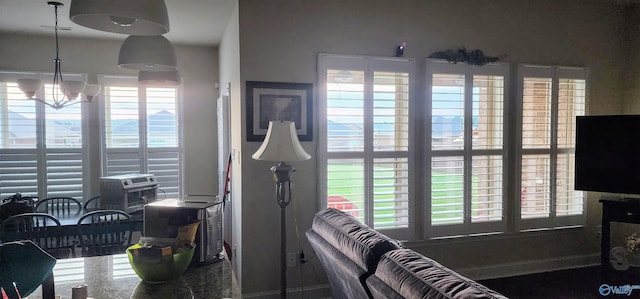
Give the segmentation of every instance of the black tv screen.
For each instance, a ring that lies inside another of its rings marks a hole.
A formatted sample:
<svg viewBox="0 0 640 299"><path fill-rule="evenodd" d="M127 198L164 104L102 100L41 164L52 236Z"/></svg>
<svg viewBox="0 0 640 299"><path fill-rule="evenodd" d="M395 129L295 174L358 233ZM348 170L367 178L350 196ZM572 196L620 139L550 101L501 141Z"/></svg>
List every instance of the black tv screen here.
<svg viewBox="0 0 640 299"><path fill-rule="evenodd" d="M640 194L640 115L603 115L601 116L577 116L576 121L575 181L575 189L577 190L632 194Z"/></svg>

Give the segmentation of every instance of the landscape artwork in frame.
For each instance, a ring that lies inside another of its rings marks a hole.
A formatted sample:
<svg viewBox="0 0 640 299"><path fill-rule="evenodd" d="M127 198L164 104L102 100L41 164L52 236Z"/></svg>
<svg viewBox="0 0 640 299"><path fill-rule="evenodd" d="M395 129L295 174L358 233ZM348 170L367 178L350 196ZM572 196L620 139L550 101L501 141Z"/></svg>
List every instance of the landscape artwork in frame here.
<svg viewBox="0 0 640 299"><path fill-rule="evenodd" d="M313 84L309 83L285 83L254 81L246 81L247 110L247 141L263 141L267 132L269 121L275 120L294 121L299 141L312 141L312 108Z"/></svg>

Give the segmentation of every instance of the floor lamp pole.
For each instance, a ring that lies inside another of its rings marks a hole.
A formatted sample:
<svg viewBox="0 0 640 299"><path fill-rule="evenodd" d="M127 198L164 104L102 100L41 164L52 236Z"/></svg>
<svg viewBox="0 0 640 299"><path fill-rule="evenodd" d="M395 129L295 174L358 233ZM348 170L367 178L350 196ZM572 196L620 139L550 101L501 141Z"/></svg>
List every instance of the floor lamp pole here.
<svg viewBox="0 0 640 299"><path fill-rule="evenodd" d="M272 166L271 171L273 172L276 186L276 199L281 211L280 223L281 227L280 234L281 241L280 248L280 292L281 298L286 298L287 289L286 260L286 207L291 201L292 196L291 187L291 178L295 170L293 167L285 162L281 162L276 166ZM286 192L288 188L290 192Z"/></svg>
<svg viewBox="0 0 640 299"><path fill-rule="evenodd" d="M280 266L281 270L280 285L281 285L280 292L281 298L286 298L287 281L286 278L286 224L285 226L286 220L286 206L281 206L281 233L280 231L281 239Z"/></svg>

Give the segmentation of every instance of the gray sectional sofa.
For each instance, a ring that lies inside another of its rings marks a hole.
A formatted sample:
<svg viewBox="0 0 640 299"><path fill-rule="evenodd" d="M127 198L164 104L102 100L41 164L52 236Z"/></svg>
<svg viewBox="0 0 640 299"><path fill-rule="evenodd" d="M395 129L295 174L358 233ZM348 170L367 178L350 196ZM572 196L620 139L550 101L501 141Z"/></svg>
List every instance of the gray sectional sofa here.
<svg viewBox="0 0 640 299"><path fill-rule="evenodd" d="M346 298L350 299L365 298L507 298L502 295L441 265L435 261L409 249L402 248L400 243L366 226L350 215L337 209L328 208L315 214L311 228L306 234L328 277L333 299Z"/></svg>

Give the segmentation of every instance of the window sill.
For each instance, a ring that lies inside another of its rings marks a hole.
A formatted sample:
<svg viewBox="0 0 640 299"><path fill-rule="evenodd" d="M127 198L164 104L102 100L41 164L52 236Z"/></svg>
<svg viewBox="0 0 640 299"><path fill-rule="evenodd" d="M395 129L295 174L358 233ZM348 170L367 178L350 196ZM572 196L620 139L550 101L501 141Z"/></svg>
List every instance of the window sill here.
<svg viewBox="0 0 640 299"><path fill-rule="evenodd" d="M405 247L410 248L433 245L443 245L490 241L501 240L514 240L535 237L544 236L561 235L569 233L574 233L585 229L588 227L581 225L575 225L571 226L566 226L551 228L532 229L515 232L506 232L484 233L468 235L437 237L423 240L405 241L401 241L401 244Z"/></svg>

